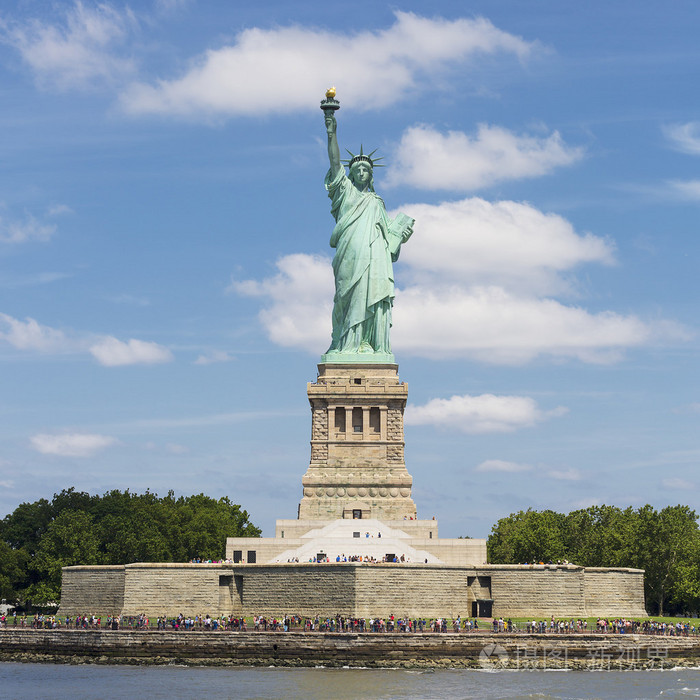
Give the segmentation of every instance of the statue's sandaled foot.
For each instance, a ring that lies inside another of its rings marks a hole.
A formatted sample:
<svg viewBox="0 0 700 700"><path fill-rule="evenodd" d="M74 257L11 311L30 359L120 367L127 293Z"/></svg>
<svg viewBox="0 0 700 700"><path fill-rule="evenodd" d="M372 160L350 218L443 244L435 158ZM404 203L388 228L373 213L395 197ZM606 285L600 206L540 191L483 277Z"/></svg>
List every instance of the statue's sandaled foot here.
<svg viewBox="0 0 700 700"><path fill-rule="evenodd" d="M364 354L367 353L374 353L374 349L369 343L365 341L360 345L359 352Z"/></svg>

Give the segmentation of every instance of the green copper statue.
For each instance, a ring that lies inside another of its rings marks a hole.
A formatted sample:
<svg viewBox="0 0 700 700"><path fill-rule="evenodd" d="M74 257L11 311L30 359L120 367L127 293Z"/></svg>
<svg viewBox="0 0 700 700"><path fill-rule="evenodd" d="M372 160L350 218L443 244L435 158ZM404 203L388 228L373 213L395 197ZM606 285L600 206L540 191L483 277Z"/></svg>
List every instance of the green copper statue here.
<svg viewBox="0 0 700 700"><path fill-rule="evenodd" d="M332 320L332 341L329 349L322 358L323 362L356 362L395 363L389 339L393 300L395 295L392 263L398 259L401 245L411 236L414 220L403 214L389 220L383 201L373 190L373 169L378 159L372 159L373 152L368 155L350 153L348 177L341 161L337 137L337 123L334 113L340 106L333 98L336 92L331 88L322 104L328 138L328 149L330 168L325 179L325 185L332 203L331 210L336 222L329 244L336 250L333 260L335 292Z"/></svg>

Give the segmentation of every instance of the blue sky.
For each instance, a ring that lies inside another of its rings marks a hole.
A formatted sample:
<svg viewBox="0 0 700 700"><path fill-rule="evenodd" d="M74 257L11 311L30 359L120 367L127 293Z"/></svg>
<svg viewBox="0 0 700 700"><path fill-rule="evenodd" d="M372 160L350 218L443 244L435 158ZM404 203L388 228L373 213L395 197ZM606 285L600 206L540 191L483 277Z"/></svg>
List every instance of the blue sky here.
<svg viewBox="0 0 700 700"><path fill-rule="evenodd" d="M401 378L409 384L405 454L420 518L438 516L442 536L486 536L497 519L525 507L569 510L594 504L700 506L700 380L698 362L700 99L698 94L700 7L696 2L492 2L378 3L249 3L176 1L113 3L21 1L3 3L0 20L0 514L69 486L99 494L111 488L230 496L270 535L276 518L294 517L309 456L310 414L305 391L329 342L332 289L329 202L322 185L328 162L320 99L331 84L338 88L340 147L379 149L389 167L376 173L375 185L388 207L416 217L415 231L395 268L397 289L392 340Z"/></svg>

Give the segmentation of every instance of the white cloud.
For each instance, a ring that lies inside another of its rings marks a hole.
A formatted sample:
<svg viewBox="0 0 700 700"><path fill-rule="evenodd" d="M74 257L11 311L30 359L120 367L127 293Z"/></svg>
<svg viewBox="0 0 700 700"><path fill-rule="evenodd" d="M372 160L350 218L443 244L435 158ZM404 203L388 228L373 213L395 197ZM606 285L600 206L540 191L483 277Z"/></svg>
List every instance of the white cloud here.
<svg viewBox="0 0 700 700"><path fill-rule="evenodd" d="M129 75L134 71L134 60L116 55L115 49L126 40L129 31L136 21L131 10L120 11L105 1L88 7L79 0L73 6L65 10L60 22L53 24L37 19L23 23L15 22L5 24L1 39L18 49L24 60L34 72L37 82L41 87L62 90L104 85Z"/></svg>
<svg viewBox="0 0 700 700"><path fill-rule="evenodd" d="M581 475L580 471L574 468L567 469L555 470L550 470L546 472L546 476L557 480L572 481L577 481L581 479Z"/></svg>
<svg viewBox="0 0 700 700"><path fill-rule="evenodd" d="M0 242L11 243L22 243L33 240L40 241L47 241L52 237L56 230L56 225L42 223L33 216L27 213L23 220L6 221L0 217Z"/></svg>
<svg viewBox="0 0 700 700"><path fill-rule="evenodd" d="M285 347L301 347L312 352L324 351L330 343L332 302L334 291L333 275L329 259L319 256L293 254L279 259L276 264L279 272L273 277L261 281L233 281L228 289L247 296L257 296L267 300L270 304L260 312L260 319L273 342Z"/></svg>
<svg viewBox="0 0 700 700"><path fill-rule="evenodd" d="M89 457L104 449L118 443L115 437L97 434L86 434L75 433L71 434L38 434L30 438L34 449L43 454L74 457Z"/></svg>
<svg viewBox="0 0 700 700"><path fill-rule="evenodd" d="M554 168L572 164L583 156L583 148L567 146L557 131L545 137L525 135L517 135L504 128L480 124L476 136L472 137L462 132L450 131L445 135L427 125L420 125L409 128L403 133L387 184L406 184L422 189L460 191L479 189L506 180L539 176L551 172Z"/></svg>
<svg viewBox="0 0 700 700"><path fill-rule="evenodd" d="M138 364L154 364L168 362L174 359L172 353L166 348L154 342L131 339L125 342L108 335L89 348L89 352L97 359L100 364L110 367Z"/></svg>
<svg viewBox="0 0 700 700"><path fill-rule="evenodd" d="M480 198L468 198L462 200L437 204L407 204L400 208L417 220L416 233L401 251L401 260L410 266L414 277L421 279L428 273L437 279L470 284L495 284L537 293L567 289L571 283L560 274L584 263L613 264L613 244L591 234L578 235L569 221L558 215L543 212L528 204L511 201L489 202Z"/></svg>
<svg viewBox="0 0 700 700"><path fill-rule="evenodd" d="M406 12L396 12L394 25L385 30L344 34L296 25L271 29L250 28L239 33L233 45L209 50L194 61L185 76L172 80L162 80L153 85L135 84L122 95L123 106L133 113L158 113L197 116L259 115L260 111L284 113L292 111L317 109L324 90L334 83L338 88L339 98L355 105L357 109L377 109L392 105L406 94L426 86L434 87L438 78L449 75L475 56L487 54L509 54L524 60L536 45L494 27L487 19L430 19Z"/></svg>
<svg viewBox="0 0 700 700"><path fill-rule="evenodd" d="M684 124L674 124L661 127L664 133L676 150L693 155L700 155L700 121L692 121Z"/></svg>
<svg viewBox="0 0 700 700"><path fill-rule="evenodd" d="M35 319L29 317L22 321L0 312L0 341L5 341L15 348L21 350L35 350L45 352L60 352L71 349L73 341L69 339L63 331L39 324Z"/></svg>
<svg viewBox="0 0 700 700"><path fill-rule="evenodd" d="M695 490L696 484L690 481L680 478L671 477L673 478L666 478L662 480L662 485L664 489L671 490L690 491Z"/></svg>
<svg viewBox="0 0 700 700"><path fill-rule="evenodd" d="M53 216L61 216L70 214L74 213L72 209L67 205L63 204L58 204L49 208L48 215Z"/></svg>
<svg viewBox="0 0 700 700"><path fill-rule="evenodd" d="M466 395L453 396L448 399L433 399L423 406L409 405L406 410L406 425L421 425L428 424L443 428L457 429L465 433L474 434L511 432L522 428L531 427L551 417L562 415L568 411L565 407L559 407L551 411L542 411L532 398L519 396L497 396L490 394L475 396Z"/></svg>
<svg viewBox="0 0 700 700"><path fill-rule="evenodd" d="M528 471L532 469L530 465L508 461L493 459L491 460L487 460L481 463L474 468L474 471L479 472L492 473L496 472L513 473Z"/></svg>
<svg viewBox="0 0 700 700"><path fill-rule="evenodd" d="M217 363L233 361L235 358L227 352L218 350L214 350L208 353L199 355L193 363L197 365L207 365Z"/></svg>
<svg viewBox="0 0 700 700"><path fill-rule="evenodd" d="M28 286L34 286L48 284L68 278L70 275L66 273L52 272L41 272L29 274L0 273L0 287L11 288L16 288Z"/></svg>
<svg viewBox="0 0 700 700"><path fill-rule="evenodd" d="M587 263L614 264L613 244L591 234L579 235L564 217L539 211L528 204L509 201L490 203L478 197L435 205L408 204L400 208L417 219L416 233L403 249L399 278L405 285L397 291L392 338L395 352L433 358L468 358L491 363L523 363L542 356L574 358L584 362L607 363L620 360L625 350L662 340L687 340L690 334L676 323L660 321L648 322L634 316L607 311L591 312L579 305L567 304L555 297L577 292L573 269ZM303 348L319 355L329 343L333 285L330 261L324 257L296 254L278 260L278 274L262 281L234 282L229 289L242 294L261 297L264 307L259 317L271 340L281 346Z"/></svg>
<svg viewBox="0 0 700 700"><path fill-rule="evenodd" d="M95 334L77 333L68 334L61 330L39 324L34 318L27 318L23 321L0 312L0 342L5 342L18 350L37 351L47 353L57 353L64 352L81 353L88 352L104 366L116 366L136 364L153 364L173 361L173 355L168 349L154 342L132 339L125 342L111 336L100 336L96 339Z"/></svg>
<svg viewBox="0 0 700 700"><path fill-rule="evenodd" d="M670 181L666 184L670 189L671 193L683 199L694 201L700 200L700 180L689 180L687 181Z"/></svg>
<svg viewBox="0 0 700 700"><path fill-rule="evenodd" d="M404 353L435 358L467 357L490 363L517 364L527 362L541 355L575 358L585 362L604 363L618 361L624 349L645 344L653 338L653 327L632 316L623 316L610 311L591 313L581 307L567 306L553 299L542 299L515 295L498 286L464 289L458 287L432 288L415 286L397 294L393 344Z"/></svg>
<svg viewBox="0 0 700 700"><path fill-rule="evenodd" d="M642 197L647 201L670 202L674 203L683 202L696 202L700 201L700 179L678 180L680 179L668 179L651 185L635 184L629 184L619 185L618 189L626 191ZM643 242L643 249L647 250L651 247Z"/></svg>
<svg viewBox="0 0 700 700"><path fill-rule="evenodd" d="M539 356L574 358L584 362L603 363L618 361L625 349L643 345L659 338L688 339L687 331L670 322L647 323L634 316L626 316L609 311L591 313L581 307L565 305L554 299L513 293L500 286L473 287L455 282L445 284L430 278L397 291L392 338L394 351L434 359L469 358L490 363L517 364L527 362ZM278 275L261 281L233 282L230 289L249 296L259 296L266 304L259 317L270 339L281 346L302 348L316 354L322 353L329 344L333 283L330 261L318 256L296 254L281 258L277 263ZM455 255L447 248L443 254L448 257Z"/></svg>

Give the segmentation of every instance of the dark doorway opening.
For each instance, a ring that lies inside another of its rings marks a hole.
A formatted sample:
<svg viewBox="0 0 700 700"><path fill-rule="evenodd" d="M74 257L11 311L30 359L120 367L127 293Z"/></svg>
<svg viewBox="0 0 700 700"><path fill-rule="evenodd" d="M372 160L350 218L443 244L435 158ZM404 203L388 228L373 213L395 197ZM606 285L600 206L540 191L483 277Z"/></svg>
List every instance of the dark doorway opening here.
<svg viewBox="0 0 700 700"><path fill-rule="evenodd" d="M482 599L475 601L472 605L472 612L475 617L486 618L492 618L492 613L493 599Z"/></svg>

